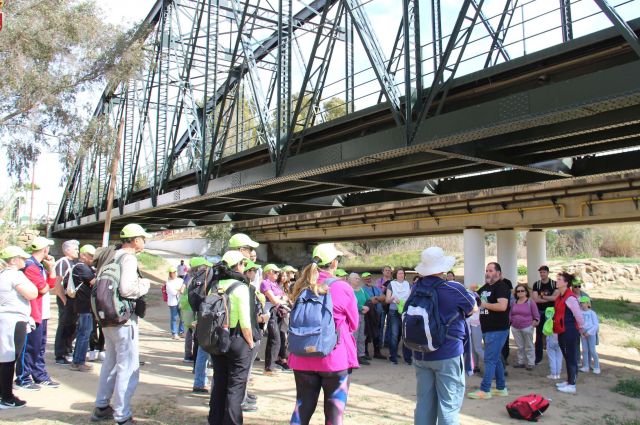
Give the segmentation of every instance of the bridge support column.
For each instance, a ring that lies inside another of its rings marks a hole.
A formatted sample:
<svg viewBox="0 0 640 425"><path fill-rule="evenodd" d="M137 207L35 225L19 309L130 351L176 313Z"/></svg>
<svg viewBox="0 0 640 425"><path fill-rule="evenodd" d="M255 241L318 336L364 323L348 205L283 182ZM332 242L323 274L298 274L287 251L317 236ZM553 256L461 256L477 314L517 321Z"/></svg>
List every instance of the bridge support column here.
<svg viewBox="0 0 640 425"><path fill-rule="evenodd" d="M544 230L540 229L532 229L527 232L526 238L527 256L527 269L528 285L531 287L535 281L539 280L538 268L542 265L546 265L546 234Z"/></svg>
<svg viewBox="0 0 640 425"><path fill-rule="evenodd" d="M496 232L497 236L497 260L502 269L502 276L510 280L515 287L518 275L517 272L517 235L515 230L511 229L504 229Z"/></svg>
<svg viewBox="0 0 640 425"><path fill-rule="evenodd" d="M464 281L466 288L475 283L480 287L484 283L485 251L485 233L483 228L473 227L475 228L467 228L463 230L464 262Z"/></svg>

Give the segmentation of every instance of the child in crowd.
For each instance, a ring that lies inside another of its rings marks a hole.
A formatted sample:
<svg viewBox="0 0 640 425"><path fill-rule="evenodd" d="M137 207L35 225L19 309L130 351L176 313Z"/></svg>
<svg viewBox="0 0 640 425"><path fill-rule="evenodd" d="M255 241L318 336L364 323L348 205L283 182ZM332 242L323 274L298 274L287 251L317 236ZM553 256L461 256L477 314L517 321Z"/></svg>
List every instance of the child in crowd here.
<svg viewBox="0 0 640 425"><path fill-rule="evenodd" d="M582 347L582 353L583 367L579 370L582 372L589 372L592 359L593 361L593 374L600 374L599 358L596 349L596 340L599 327L599 321L597 315L591 308L590 298L587 296L583 296L579 298L580 305L585 322L585 330L581 337Z"/></svg>
<svg viewBox="0 0 640 425"><path fill-rule="evenodd" d="M547 353L549 361L550 371L550 375L546 378L555 380L560 379L562 368L563 358L558 339L558 335L553 333L552 328L550 335L546 336ZM548 307L545 311L545 317L552 322L555 311L555 307Z"/></svg>
<svg viewBox="0 0 640 425"><path fill-rule="evenodd" d="M466 319L469 329L473 360L473 373L479 373L480 371L479 365L484 359L483 338L480 323L479 310ZM477 293L478 285L473 283L469 288L469 291L475 296L477 305L480 305L480 299Z"/></svg>

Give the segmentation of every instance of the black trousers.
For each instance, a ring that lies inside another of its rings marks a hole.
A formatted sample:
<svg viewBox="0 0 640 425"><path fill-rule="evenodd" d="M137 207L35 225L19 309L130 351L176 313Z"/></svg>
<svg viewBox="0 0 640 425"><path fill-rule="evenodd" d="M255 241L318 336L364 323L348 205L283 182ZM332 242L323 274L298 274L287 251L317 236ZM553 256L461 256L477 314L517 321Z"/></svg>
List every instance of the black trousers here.
<svg viewBox="0 0 640 425"><path fill-rule="evenodd" d="M243 417L241 405L243 401L252 359L252 350L239 332L231 336L231 345L227 354L213 357L214 376L210 400L210 408L207 422L211 425L238 425L243 424Z"/></svg>
<svg viewBox="0 0 640 425"><path fill-rule="evenodd" d="M580 335L578 331L575 327L575 324L565 324L565 332L558 335L558 342L565 361L567 373L567 382L571 385L575 385L578 372L578 365L580 350Z"/></svg>
<svg viewBox="0 0 640 425"><path fill-rule="evenodd" d="M62 358L73 354L73 343L76 333L78 316L75 312L75 300L67 297L67 303L63 304L59 297L56 296L56 301L58 308L58 324L55 337L54 348L55 359Z"/></svg>
<svg viewBox="0 0 640 425"><path fill-rule="evenodd" d="M535 352L535 362L536 364L540 363L543 359L543 352L545 336L544 337L543 331L545 320L545 310L539 312L540 316L540 320L536 329Z"/></svg>
<svg viewBox="0 0 640 425"><path fill-rule="evenodd" d="M105 339L103 331L97 320L93 320L93 327L92 331L90 335L89 344L89 349L92 351L96 350L101 351L105 351Z"/></svg>
<svg viewBox="0 0 640 425"><path fill-rule="evenodd" d="M296 386L296 407L292 415L290 425L308 425L316 408L321 388L324 394L324 403L325 425L342 423L342 418L347 402L349 387L349 381L350 375L348 370L336 372L321 372L299 371L294 371Z"/></svg>
<svg viewBox="0 0 640 425"><path fill-rule="evenodd" d="M13 389L13 380L17 358L18 359L22 360L22 354L26 337L26 330L27 322L17 322L14 331L14 337L15 357L13 361L0 363L0 396L2 400L11 401L14 397L12 389Z"/></svg>
<svg viewBox="0 0 640 425"><path fill-rule="evenodd" d="M281 337L281 330L282 320L276 313L275 309L272 309L270 317L267 326L268 335L265 353L265 370L274 370L275 366L275 362L280 352L282 342Z"/></svg>

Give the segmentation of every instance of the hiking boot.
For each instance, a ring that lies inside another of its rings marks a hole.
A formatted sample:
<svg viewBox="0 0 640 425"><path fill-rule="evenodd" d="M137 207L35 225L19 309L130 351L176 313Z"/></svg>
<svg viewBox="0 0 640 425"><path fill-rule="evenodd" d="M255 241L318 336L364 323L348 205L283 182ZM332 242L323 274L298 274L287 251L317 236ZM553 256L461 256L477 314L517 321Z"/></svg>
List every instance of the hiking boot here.
<svg viewBox="0 0 640 425"><path fill-rule="evenodd" d="M371 363L363 356L364 357L359 357L358 360L361 366L362 365L370 365Z"/></svg>
<svg viewBox="0 0 640 425"><path fill-rule="evenodd" d="M505 387L504 389L500 389L494 388L491 390L491 395L494 396L498 396L505 397L509 395L508 393L508 389Z"/></svg>
<svg viewBox="0 0 640 425"><path fill-rule="evenodd" d="M282 370L289 371L290 369L289 365L285 362L279 360L274 363L279 366Z"/></svg>
<svg viewBox="0 0 640 425"><path fill-rule="evenodd" d="M70 365L69 369L73 371L85 372L89 372L92 371L93 367L91 365L83 364L76 364L74 363Z"/></svg>
<svg viewBox="0 0 640 425"><path fill-rule="evenodd" d="M14 396L12 398L7 400L3 399L0 402L0 410L19 408L21 408L25 406L26 405L26 401L21 400Z"/></svg>
<svg viewBox="0 0 640 425"><path fill-rule="evenodd" d="M468 398L473 399L485 400L493 398L490 392L485 392L481 390L477 390L467 394Z"/></svg>
<svg viewBox="0 0 640 425"><path fill-rule="evenodd" d="M91 421L95 422L100 421L113 419L113 414L114 412L112 406L108 406L103 408L97 407L95 407L93 412L91 416Z"/></svg>
<svg viewBox="0 0 640 425"><path fill-rule="evenodd" d="M242 412L254 412L258 410L258 408L256 404L252 404L245 402L244 401L241 405Z"/></svg>

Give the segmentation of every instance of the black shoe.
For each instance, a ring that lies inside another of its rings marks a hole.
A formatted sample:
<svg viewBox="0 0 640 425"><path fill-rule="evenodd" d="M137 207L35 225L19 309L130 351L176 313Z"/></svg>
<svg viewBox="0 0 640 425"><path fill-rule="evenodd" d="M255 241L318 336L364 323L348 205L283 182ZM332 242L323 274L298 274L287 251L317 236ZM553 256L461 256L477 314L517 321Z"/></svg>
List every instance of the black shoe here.
<svg viewBox="0 0 640 425"><path fill-rule="evenodd" d="M374 358L377 359L387 360L387 357L383 355L379 352L377 352L374 354Z"/></svg>
<svg viewBox="0 0 640 425"><path fill-rule="evenodd" d="M68 365L72 363L73 362L68 361L67 358L62 357L60 358L56 358L55 360L56 364L64 365Z"/></svg>
<svg viewBox="0 0 640 425"><path fill-rule="evenodd" d="M114 412L112 406L108 406L103 408L97 407L95 407L93 412L91 416L91 421L96 422L105 420L109 420L113 419L113 414Z"/></svg>
<svg viewBox="0 0 640 425"><path fill-rule="evenodd" d="M250 400L256 401L257 400L257 396L256 395L251 393L247 393L247 399Z"/></svg>
<svg viewBox="0 0 640 425"><path fill-rule="evenodd" d="M410 361L406 361L405 363L410 366L412 366L413 363L412 360L408 360Z"/></svg>
<svg viewBox="0 0 640 425"><path fill-rule="evenodd" d="M396 365L398 364L397 360L392 360L394 359L389 358L389 361L395 365Z"/></svg>
<svg viewBox="0 0 640 425"><path fill-rule="evenodd" d="M25 406L26 405L26 401L21 400L14 396L12 399L4 400L3 398L0 402L0 410L19 408L21 408Z"/></svg>
<svg viewBox="0 0 640 425"><path fill-rule="evenodd" d="M523 364L517 364L512 367L514 368L525 368L525 365Z"/></svg>
<svg viewBox="0 0 640 425"><path fill-rule="evenodd" d="M60 385L60 383L53 381L51 379L39 382L36 383L42 387L58 388Z"/></svg>
<svg viewBox="0 0 640 425"><path fill-rule="evenodd" d="M251 404L243 402L241 405L242 412L254 412L258 410L258 408L256 404Z"/></svg>
<svg viewBox="0 0 640 425"><path fill-rule="evenodd" d="M192 392L195 393L204 393L208 394L209 392L207 388L201 387L193 387Z"/></svg>
<svg viewBox="0 0 640 425"><path fill-rule="evenodd" d="M372 360L372 357L370 355L366 354L365 353L364 359L368 360L368 361Z"/></svg>
<svg viewBox="0 0 640 425"><path fill-rule="evenodd" d="M363 357L359 357L358 360L361 366L362 365L370 365L370 362L365 359L367 358Z"/></svg>
<svg viewBox="0 0 640 425"><path fill-rule="evenodd" d="M255 359L255 361L261 361L261 359L258 355Z"/></svg>
<svg viewBox="0 0 640 425"><path fill-rule="evenodd" d="M504 372L504 376L507 377L508 376L508 372L505 368Z"/></svg>
<svg viewBox="0 0 640 425"><path fill-rule="evenodd" d="M474 367L473 372L476 373L480 373L480 371L481 371L479 367Z"/></svg>
<svg viewBox="0 0 640 425"><path fill-rule="evenodd" d="M31 391L37 391L41 389L41 386L35 383L31 382L26 382L28 383L17 384L15 385L17 389L21 389Z"/></svg>

